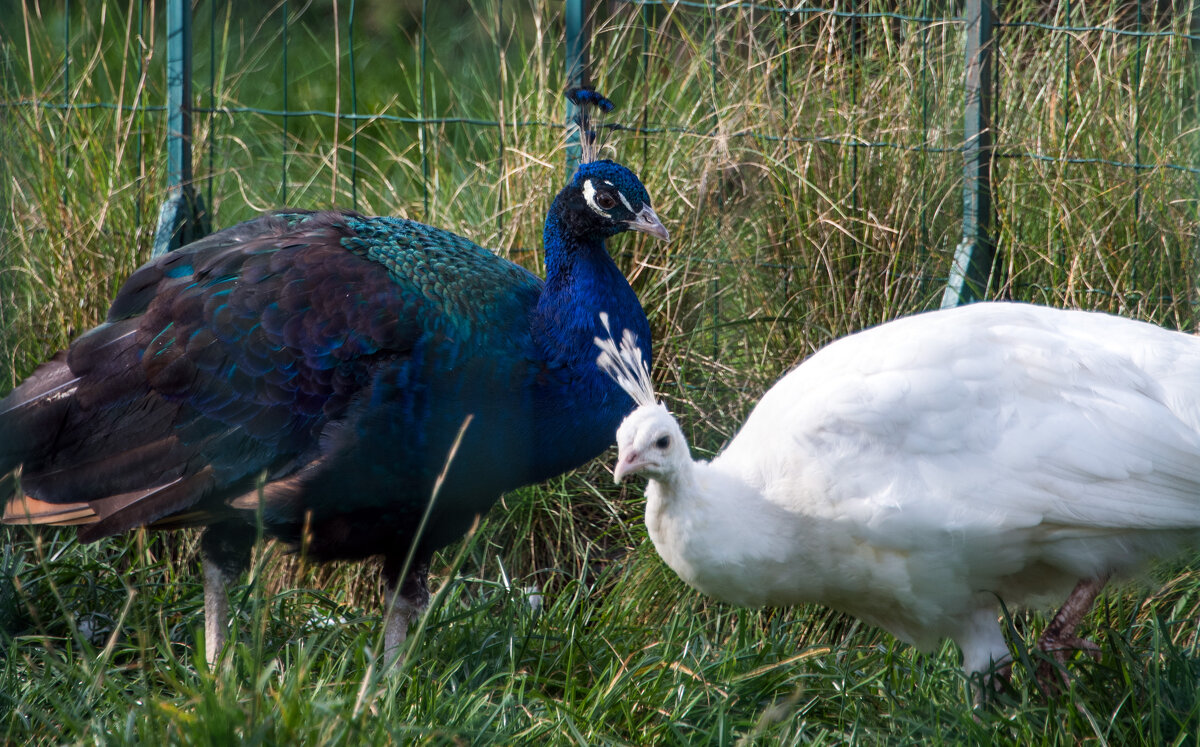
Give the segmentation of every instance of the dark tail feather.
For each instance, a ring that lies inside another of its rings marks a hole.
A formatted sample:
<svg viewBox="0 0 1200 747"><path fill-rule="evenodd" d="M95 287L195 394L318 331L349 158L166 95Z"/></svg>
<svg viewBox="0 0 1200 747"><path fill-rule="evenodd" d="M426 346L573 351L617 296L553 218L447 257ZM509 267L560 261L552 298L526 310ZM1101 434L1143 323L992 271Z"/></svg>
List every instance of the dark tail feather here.
<svg viewBox="0 0 1200 747"><path fill-rule="evenodd" d="M213 477L211 467L207 466L193 475L178 478L166 484L144 491L112 496L88 502L100 517L98 522L80 529L79 536L82 541L91 541L152 523L159 519L195 504L211 485Z"/></svg>
<svg viewBox="0 0 1200 747"><path fill-rule="evenodd" d="M182 475L186 457L174 436L139 444L138 433L132 433L123 438L113 438L99 444L83 458L25 474L22 484L26 492L51 499L92 500L109 495L142 490L145 486L168 482Z"/></svg>
<svg viewBox="0 0 1200 747"><path fill-rule="evenodd" d="M14 495L17 489L17 482L14 472L0 474L0 503L6 501L10 496Z"/></svg>
<svg viewBox="0 0 1200 747"><path fill-rule="evenodd" d="M52 446L68 414L72 397L79 381L68 368L65 350L37 369L31 376L0 402L0 475L7 475L24 461L45 455ZM11 480L0 484L0 488L12 489Z"/></svg>
<svg viewBox="0 0 1200 747"><path fill-rule="evenodd" d="M22 464L21 489L35 498L53 503L71 503L139 490L151 485L162 485L178 477L186 461L172 428L180 406L161 399L149 391L136 352L136 321L104 323L78 338L69 349L48 361L0 403L0 475L6 475ZM0 498L11 497L14 488L10 485Z"/></svg>

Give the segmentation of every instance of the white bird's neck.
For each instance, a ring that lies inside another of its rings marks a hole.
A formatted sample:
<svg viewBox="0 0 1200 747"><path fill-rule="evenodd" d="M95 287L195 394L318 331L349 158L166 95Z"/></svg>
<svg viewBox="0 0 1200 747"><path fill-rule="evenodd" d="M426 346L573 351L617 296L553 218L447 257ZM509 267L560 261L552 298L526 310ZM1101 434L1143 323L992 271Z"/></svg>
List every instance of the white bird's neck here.
<svg viewBox="0 0 1200 747"><path fill-rule="evenodd" d="M809 564L809 526L804 517L788 511L767 499L758 488L718 463L690 462L677 471L668 481L651 480L647 488L646 525L659 555L687 584L721 600L747 606L788 603L820 597L820 588L809 588L805 579L815 577L802 567Z"/></svg>

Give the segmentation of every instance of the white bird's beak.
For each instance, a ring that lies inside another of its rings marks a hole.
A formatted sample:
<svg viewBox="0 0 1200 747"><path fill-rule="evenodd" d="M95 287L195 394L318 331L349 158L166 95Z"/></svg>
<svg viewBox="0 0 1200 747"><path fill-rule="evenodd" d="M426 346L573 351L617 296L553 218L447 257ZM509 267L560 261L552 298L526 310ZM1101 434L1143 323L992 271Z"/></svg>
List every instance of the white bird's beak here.
<svg viewBox="0 0 1200 747"><path fill-rule="evenodd" d="M628 453L620 455L616 466L614 470L614 483L619 484L626 476L638 472L650 463L646 460L641 459L640 454L636 451L632 451Z"/></svg>
<svg viewBox="0 0 1200 747"><path fill-rule="evenodd" d="M669 233L663 225L651 207L645 206L642 210L638 212L634 220L627 223L628 227L633 230L644 232L664 241L669 241Z"/></svg>

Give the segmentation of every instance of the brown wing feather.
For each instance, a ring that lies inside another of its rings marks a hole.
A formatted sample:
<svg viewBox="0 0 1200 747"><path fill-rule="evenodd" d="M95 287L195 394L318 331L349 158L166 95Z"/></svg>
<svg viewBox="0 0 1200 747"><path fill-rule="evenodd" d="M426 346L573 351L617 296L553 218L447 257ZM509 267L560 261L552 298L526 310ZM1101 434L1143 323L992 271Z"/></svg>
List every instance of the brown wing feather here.
<svg viewBox="0 0 1200 747"><path fill-rule="evenodd" d="M98 520L89 527L80 530L80 539L90 541L153 523L176 512L190 507L199 501L212 485L212 466L206 466L193 474L181 477L148 490L114 495L90 501L89 505L98 513Z"/></svg>
<svg viewBox="0 0 1200 747"><path fill-rule="evenodd" d="M50 503L19 494L11 499L5 505L3 516L0 521L5 524L16 524L62 526L95 523L100 518L94 509L86 503Z"/></svg>

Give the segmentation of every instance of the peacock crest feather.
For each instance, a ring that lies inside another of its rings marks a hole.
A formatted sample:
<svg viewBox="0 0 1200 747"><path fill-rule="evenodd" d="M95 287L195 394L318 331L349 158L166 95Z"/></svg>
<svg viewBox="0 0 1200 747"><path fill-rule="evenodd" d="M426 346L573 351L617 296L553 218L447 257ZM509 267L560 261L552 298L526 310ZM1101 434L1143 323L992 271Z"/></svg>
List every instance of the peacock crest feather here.
<svg viewBox="0 0 1200 747"><path fill-rule="evenodd" d="M599 160L599 153L601 146L600 137L604 117L616 107L613 102L589 87L574 87L565 92L568 100L576 106L577 112L573 122L573 127L568 130L568 137L578 130L581 150L581 164Z"/></svg>
<svg viewBox="0 0 1200 747"><path fill-rule="evenodd" d="M601 323L607 333L607 338L595 337L594 342L601 352L597 358L597 365L602 370L630 396L638 406L653 406L657 404L648 368L638 343L636 334L627 329L623 330L621 343L617 343L612 334L608 314L602 311L599 315Z"/></svg>

